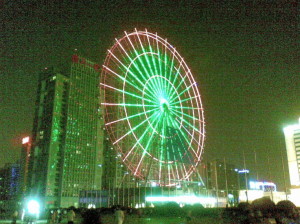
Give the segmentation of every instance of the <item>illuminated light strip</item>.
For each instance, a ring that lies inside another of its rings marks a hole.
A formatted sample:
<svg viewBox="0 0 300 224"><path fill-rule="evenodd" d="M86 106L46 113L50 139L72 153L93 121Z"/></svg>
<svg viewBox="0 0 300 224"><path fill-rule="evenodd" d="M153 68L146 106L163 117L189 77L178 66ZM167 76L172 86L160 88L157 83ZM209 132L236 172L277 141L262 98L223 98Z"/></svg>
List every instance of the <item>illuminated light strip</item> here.
<svg viewBox="0 0 300 224"><path fill-rule="evenodd" d="M150 77L152 76L150 74L149 76L148 69L146 69L146 67L143 61L139 58L139 60L143 67L146 72L147 76ZM127 34L126 32L127 39L128 39L136 54L137 56L137 52L136 48L135 48ZM142 51L145 52L146 52L143 46L143 44L142 44L138 34L137 33L138 40L139 38L140 46L142 47ZM148 68L150 67L151 70L151 66L149 66L148 57L146 56L145 58L147 62ZM153 88L157 90L159 93L159 89L156 89L156 86L153 86ZM151 73L153 74L152 70Z"/></svg>
<svg viewBox="0 0 300 224"><path fill-rule="evenodd" d="M136 52L138 52L133 44L130 39L126 31L125 33L126 37L132 47L133 48L136 55L140 55ZM142 66L148 77L151 77L151 75L149 75L148 71L145 66L143 62L140 58L139 56L138 59ZM155 85L154 87L153 85L153 89L156 89Z"/></svg>
<svg viewBox="0 0 300 224"><path fill-rule="evenodd" d="M198 131L198 128L192 125L187 121L184 119L183 120L184 124L185 123L196 131L196 132L201 133L199 129ZM179 117L179 116L175 114L176 113L172 111L175 116ZM177 119L174 119L178 121L176 122L181 122Z"/></svg>
<svg viewBox="0 0 300 224"><path fill-rule="evenodd" d="M146 106L147 107L158 107L155 105L151 105L139 104L135 104L119 103L101 103L101 105L112 106L131 106L142 107Z"/></svg>
<svg viewBox="0 0 300 224"><path fill-rule="evenodd" d="M128 68L128 67L121 62L109 49L108 51L110 54L111 55L119 62L119 64L123 66L126 71ZM132 71L128 70L129 73L143 86L143 82L140 81L140 79L138 79L134 73Z"/></svg>
<svg viewBox="0 0 300 224"><path fill-rule="evenodd" d="M179 175L177 161L173 161L175 162L175 166L176 170L177 178L179 181L181 179ZM172 150L175 158L176 153L175 153L173 145L174 145L176 144L171 144ZM172 124L172 121L169 117L169 120ZM169 125L172 127L173 129L173 125ZM173 139L170 139L171 142ZM181 153L180 154L181 156ZM174 177L175 179L175 176Z"/></svg>
<svg viewBox="0 0 300 224"><path fill-rule="evenodd" d="M158 53L150 52L144 52L140 54L139 54L133 59L129 65L127 71L126 69L125 81L126 79L128 71L127 73L128 70L129 72L129 68L130 68L132 64L136 67L137 67L135 63L135 62L137 58L140 62L141 61L140 57L145 55L146 56L148 55L146 54L155 55ZM144 78L145 81L147 81L146 77L145 79L144 77L140 70L138 70L143 78ZM155 86L152 86L153 89L156 89L156 91L159 91L155 88Z"/></svg>
<svg viewBox="0 0 300 224"><path fill-rule="evenodd" d="M199 95L189 98L187 98L183 100L175 101L177 102L170 103L170 105L175 105L173 104L182 103L188 101L189 101L196 98L200 98L200 96Z"/></svg>
<svg viewBox="0 0 300 224"><path fill-rule="evenodd" d="M193 203L209 204L213 205L217 202L215 198L211 197L206 197L188 196L152 196L150 197L148 196L144 199L148 202L173 202L182 203L195 204Z"/></svg>
<svg viewBox="0 0 300 224"><path fill-rule="evenodd" d="M168 166L169 182L169 186L171 184L170 181L171 179L170 166L173 166L170 164L166 165ZM168 160L169 162L171 158L170 157L170 149L167 151L168 155ZM166 121L167 119L167 124L169 127L169 117L168 115ZM165 144L166 149L167 147L167 145ZM174 174L173 177L175 178Z"/></svg>
<svg viewBox="0 0 300 224"><path fill-rule="evenodd" d="M197 141L198 140L193 137L195 136L191 134L186 128L187 127L182 126L186 131L198 145L201 144ZM199 161L201 158L201 156L196 156L199 154L195 153L196 152L192 149L195 154L196 157Z"/></svg>
<svg viewBox="0 0 300 224"><path fill-rule="evenodd" d="M113 89L119 92L128 94L129 95L140 99L145 100L149 102L155 103L155 102L146 98L141 97L132 93L119 89L116 88L102 83L99 84L106 87L107 87L111 89Z"/></svg>
<svg viewBox="0 0 300 224"><path fill-rule="evenodd" d="M137 59L135 58L141 57L139 56L143 55L147 53L149 53L156 54L152 52L148 52L138 55L136 52L136 56L138 56L133 59L130 57L119 41L119 40L116 39L116 41L119 45L123 51L130 60L131 61L130 65ZM143 78L143 74L142 72L139 68L134 62L133 64L134 66L138 71ZM155 86L151 86L154 88L155 88ZM141 62L141 59L138 60Z"/></svg>
<svg viewBox="0 0 300 224"><path fill-rule="evenodd" d="M162 75L162 69L161 60L160 56L161 58L160 53L161 55L159 48L157 34L156 32L156 37L155 37L157 49L158 57L159 66L159 70L160 70L158 75Z"/></svg>
<svg viewBox="0 0 300 224"><path fill-rule="evenodd" d="M143 148L145 147L141 147L145 150L143 151L146 152L151 158L156 160L156 158L152 155L150 153L149 154L147 150L151 141L149 141L153 139L154 132L153 131L150 137L146 146L146 149ZM156 129L159 123L158 121L159 121L160 114L161 114L159 110L158 115L154 120L154 122L156 122L155 126L153 127Z"/></svg>
<svg viewBox="0 0 300 224"><path fill-rule="evenodd" d="M124 162L131 153L134 148L135 148L138 143L139 145L139 143L143 138L150 128L149 126L148 126L140 138L139 138L131 149L124 158L123 161ZM157 116L159 115L158 113Z"/></svg>
<svg viewBox="0 0 300 224"><path fill-rule="evenodd" d="M203 108L194 107L190 107L182 106L183 107L177 106L172 106L169 108L173 109L173 108L177 109L180 108L185 109L196 110L200 111L198 110L203 110Z"/></svg>
<svg viewBox="0 0 300 224"><path fill-rule="evenodd" d="M199 120L201 123L202 121L198 119L198 118L190 115L186 113L183 113L175 110L171 110L174 112L179 113L189 118L193 119L197 121Z"/></svg>
<svg viewBox="0 0 300 224"><path fill-rule="evenodd" d="M169 80L171 77L174 65L174 61L175 53L176 52L175 47L174 49L173 47L174 51L175 52L171 51L172 55L172 59L170 69L169 76Z"/></svg>
<svg viewBox="0 0 300 224"><path fill-rule="evenodd" d="M155 55L156 53L149 52L145 52L145 53L140 54L136 56L133 60L128 66L128 70L126 70L125 77L125 81L127 76L127 72L133 63L134 64L135 64L135 60L138 58L139 58L144 55L151 54L151 55L153 54ZM153 97L155 97L155 93L154 95L148 88L146 88L150 93ZM158 90L157 90L152 84L151 87L157 91L160 91ZM144 81L148 81L149 79L148 80L145 78L144 77ZM145 88L145 84L143 84L144 88L143 91ZM124 83L123 85L123 90L124 88Z"/></svg>
<svg viewBox="0 0 300 224"><path fill-rule="evenodd" d="M136 28L135 27L135 31L137 35L137 37L139 41L140 45L142 48L143 52L146 52L142 43L139 34L138 36L138 32ZM154 74L152 70L152 66L150 66L150 63L146 54L146 59L148 67L149 68L150 68L151 75L152 74ZM147 37L147 34L146 35Z"/></svg>
<svg viewBox="0 0 300 224"><path fill-rule="evenodd" d="M157 68L154 57L151 57L153 65L154 65L155 74L157 75L158 74L157 69ZM146 30L146 36L147 38L150 51L153 52L153 50L150 43L149 36L147 33L147 28ZM156 55L158 55L157 52Z"/></svg>
<svg viewBox="0 0 300 224"><path fill-rule="evenodd" d="M150 138L149 138L146 146L143 153L141 158L138 164L134 173L134 175L136 175L136 171L137 172L142 161L146 153L150 154L147 152L147 150L148 148L152 138L153 138L154 132L152 132ZM157 124L158 126L158 121Z"/></svg>
<svg viewBox="0 0 300 224"><path fill-rule="evenodd" d="M149 79L147 81L145 84L145 85L144 89L151 78L152 79L157 77L160 78L165 79L168 83L169 81L170 85L175 89L176 89L175 86L173 86L172 82L171 84L168 79L163 76L159 75L154 75L156 76L153 76ZM165 138L165 136L160 134L157 130L153 129L157 134L164 138ZM149 122L148 122L151 127L152 127L152 124ZM145 95L142 95L142 99L143 97ZM144 94L144 90L143 88L143 92ZM148 116L146 115L145 115L146 117ZM182 106L181 103L180 105ZM145 112L145 107L144 110Z"/></svg>
<svg viewBox="0 0 300 224"><path fill-rule="evenodd" d="M125 121L123 120L129 119L142 115L146 113L149 113L155 110L159 110L156 108L155 109L147 110L149 111L139 113L134 115L131 115L131 116L116 120L105 124L106 125L110 125L116 123L120 121Z"/></svg>
<svg viewBox="0 0 300 224"><path fill-rule="evenodd" d="M193 139L191 139L191 141L188 140L183 132L182 131L182 135L184 139L188 144L188 146L187 150L188 152L190 147L191 149L196 156L198 159L198 157L195 151L192 146L194 145L192 143ZM175 121L179 122L178 119L175 119ZM195 135L190 135L193 136ZM182 127L184 127L183 125ZM176 126L176 123L175 124Z"/></svg>
<svg viewBox="0 0 300 224"><path fill-rule="evenodd" d="M131 133L139 127L148 120L145 120L138 125L133 128L130 128L132 129L120 138L114 142L113 141L113 145L114 145L125 137L129 134ZM151 117L155 114L153 114L149 117L150 120L150 117Z"/></svg>
<svg viewBox="0 0 300 224"><path fill-rule="evenodd" d="M178 68L175 67L176 72L177 71L175 75L172 83L175 83L179 74L180 74L181 77L181 75L180 70L182 66L183 62L182 64L183 60L182 58L181 60Z"/></svg>
<svg viewBox="0 0 300 224"><path fill-rule="evenodd" d="M179 83L176 88L176 91L178 91L178 89L182 86L180 85L185 84L185 80L187 76L186 75L182 77L180 73L179 74L180 78L181 76L181 81ZM174 95L174 92L170 97L170 102L172 102L174 98L173 99Z"/></svg>
<svg viewBox="0 0 300 224"><path fill-rule="evenodd" d="M104 68L109 71L113 74L115 75L122 80L125 81L133 87L141 92L142 92L142 90L132 83L127 80L123 77L118 74L109 68L107 66L103 65ZM151 98L151 97L148 93L144 93L147 95Z"/></svg>
<svg viewBox="0 0 300 224"><path fill-rule="evenodd" d="M122 80L125 81L133 87L141 92L143 91L134 84L130 82L123 77L118 74L109 68L107 66L103 65L104 68L110 72L115 75ZM148 93L145 94L148 95Z"/></svg>
<svg viewBox="0 0 300 224"><path fill-rule="evenodd" d="M142 144L140 144L141 140L142 140L140 136L140 138L136 138L138 137L133 133L135 132L132 132L133 135L137 141L136 141L140 146L143 150L145 152L147 152L150 157L152 157L151 154L149 154L145 148L144 148ZM154 120L158 120L156 119L158 118L160 113L158 112L157 112ZM131 160L131 163L134 158L135 156L135 153L133 157ZM146 131L147 130L151 127L147 127ZM147 132L145 131L144 131L143 135ZM151 140L152 138L153 133L152 131Z"/></svg>
<svg viewBox="0 0 300 224"><path fill-rule="evenodd" d="M190 88L192 88L192 86L196 84L196 83L197 82L193 83L189 86L186 88L180 93L179 94L178 96L180 96L186 92L189 91ZM172 99L171 102L173 101Z"/></svg>
<svg viewBox="0 0 300 224"><path fill-rule="evenodd" d="M181 164L182 166L181 167L182 177L185 177L187 172L186 171L185 163L183 161L183 156L181 152L182 151L179 151L180 157L182 163ZM171 120L170 120L174 127L178 127L178 126L173 119ZM188 147L190 147L191 141L190 144L187 140L188 144ZM186 137L183 135L185 134L181 132L181 134L184 136L182 137ZM180 131L180 129L177 130Z"/></svg>

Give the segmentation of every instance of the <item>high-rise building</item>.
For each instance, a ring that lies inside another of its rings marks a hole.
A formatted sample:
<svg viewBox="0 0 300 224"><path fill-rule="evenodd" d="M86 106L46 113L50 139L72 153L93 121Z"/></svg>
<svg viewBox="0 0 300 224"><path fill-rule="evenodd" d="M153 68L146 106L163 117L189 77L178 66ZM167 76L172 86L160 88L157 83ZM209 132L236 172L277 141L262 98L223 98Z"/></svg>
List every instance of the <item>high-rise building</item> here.
<svg viewBox="0 0 300 224"><path fill-rule="evenodd" d="M82 190L97 190L101 188L103 143L103 123L102 112L100 104L100 93L99 89L100 75L100 66L90 61L76 55L73 55L72 59L70 79L70 84L68 102L67 119L65 141L63 152L63 164L60 171L62 180L60 187L60 201L59 205L62 207L67 207L71 205L77 206L79 201L79 192Z"/></svg>
<svg viewBox="0 0 300 224"><path fill-rule="evenodd" d="M20 194L22 195L26 194L28 183L28 179L29 163L30 157L31 143L30 138L29 136L22 138L22 145L20 161L20 176L19 180L20 186Z"/></svg>
<svg viewBox="0 0 300 224"><path fill-rule="evenodd" d="M29 172L31 195L37 195L46 208L77 206L79 201L79 192L85 190L97 190L101 189L103 142L103 121L101 112L99 84L100 78L100 66L77 55L73 55L72 60L70 74L67 76L57 72L51 68L45 69L40 76L37 95L36 108L32 140L32 152L30 165L31 171Z"/></svg>
<svg viewBox="0 0 300 224"><path fill-rule="evenodd" d="M290 182L291 186L300 186L300 118L299 120L299 124L291 125L285 128L284 129L285 138L287 154L288 163L290 178Z"/></svg>
<svg viewBox="0 0 300 224"><path fill-rule="evenodd" d="M63 163L63 153L66 129L67 107L67 100L69 84L69 80L67 76L57 72L52 68L45 68L40 74L39 78L35 108L35 116L33 126L31 155L30 155L28 179L28 189L31 195L39 198L39 199L45 207L55 207L59 205L60 187L62 178L61 171Z"/></svg>

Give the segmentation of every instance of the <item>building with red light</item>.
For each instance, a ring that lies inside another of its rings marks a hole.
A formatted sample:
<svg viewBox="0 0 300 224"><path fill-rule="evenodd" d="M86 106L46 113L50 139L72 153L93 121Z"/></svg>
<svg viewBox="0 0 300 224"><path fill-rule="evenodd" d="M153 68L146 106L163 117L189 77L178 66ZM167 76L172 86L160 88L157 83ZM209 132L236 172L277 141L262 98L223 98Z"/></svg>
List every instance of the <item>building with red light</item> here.
<svg viewBox="0 0 300 224"><path fill-rule="evenodd" d="M79 199L79 191L84 190L95 190L101 188L103 143L103 126L102 111L100 107L100 93L99 89L100 75L99 70L100 66L84 58L73 54L72 60L70 78L70 85L68 99L68 105L66 126L65 139L63 153L63 163L60 171L62 180L60 187L60 201L59 206L66 207L73 205L77 207Z"/></svg>
<svg viewBox="0 0 300 224"><path fill-rule="evenodd" d="M29 165L30 157L31 143L30 138L29 136L22 138L22 145L20 161L20 176L19 180L20 186L20 192L22 195L26 194L27 190L28 182L28 177Z"/></svg>

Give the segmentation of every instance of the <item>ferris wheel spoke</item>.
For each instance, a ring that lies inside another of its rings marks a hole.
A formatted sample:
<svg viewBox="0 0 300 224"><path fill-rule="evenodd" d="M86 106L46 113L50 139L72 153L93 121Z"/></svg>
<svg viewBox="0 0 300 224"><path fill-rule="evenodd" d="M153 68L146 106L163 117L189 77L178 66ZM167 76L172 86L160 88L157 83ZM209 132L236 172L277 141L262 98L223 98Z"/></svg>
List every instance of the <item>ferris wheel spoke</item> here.
<svg viewBox="0 0 300 224"><path fill-rule="evenodd" d="M148 126L141 136L135 143L134 145L126 155L123 160L124 161L126 160L128 156L132 153L133 149L139 144L140 144L140 143L151 128L151 126ZM155 118L157 118L159 116L158 112Z"/></svg>
<svg viewBox="0 0 300 224"><path fill-rule="evenodd" d="M154 75L155 73L155 75L159 75L157 68L156 62L155 61L155 57L151 57L153 66L155 71ZM149 38L149 36L147 30L146 31L146 36L147 38L150 51L150 52L154 52L151 45ZM158 55L158 53L155 54Z"/></svg>
<svg viewBox="0 0 300 224"><path fill-rule="evenodd" d="M128 66L129 68L132 64L139 73L142 78L143 76L143 72L141 71L139 67L135 61L138 59L141 64L142 62L142 66L144 70L144 71L148 72L147 71L140 58L142 56L146 54L151 54L155 55L157 53L153 52L145 52L141 54L136 53L136 57L133 59L131 58L120 42L120 41L116 39L116 41L122 50L126 55L129 59L130 61L130 65ZM152 86L152 88L155 88L155 86ZM130 42L129 36L128 39Z"/></svg>
<svg viewBox="0 0 300 224"><path fill-rule="evenodd" d="M182 174L183 176L187 174L186 173L185 162L183 160L184 156L180 150L177 150L177 152L173 151L175 150L175 146L178 146L178 142L173 142L175 143L171 144L173 153L175 155L179 154L179 157L177 158L176 159L178 162L178 158L179 158L184 169L181 169ZM181 132L180 130L180 126L179 126L175 123L176 124L172 124L173 123L175 122L169 118L169 122L171 125L172 123L171 127L174 126L178 128L177 130ZM182 145L185 145L184 142L183 143L181 139L180 140ZM178 169L177 162L176 164L176 169ZM184 136L184 133L181 134Z"/></svg>
<svg viewBox="0 0 300 224"><path fill-rule="evenodd" d="M172 103L170 103L170 106L177 104L180 104L187 101L191 101L191 100L196 98L200 98L200 95L196 95L196 96L191 97L183 99L184 100L179 100Z"/></svg>
<svg viewBox="0 0 300 224"><path fill-rule="evenodd" d="M138 58L139 59L142 61L140 58L143 56L148 57L147 55L149 54L150 55L157 55L157 53L149 52L144 52L140 54L135 57L128 67L131 67L132 64L134 64L136 68L140 69L139 68L138 64L137 66L135 62ZM150 82L151 86L149 88L145 88L149 91L152 92L154 91L155 92L159 92L159 89L155 86L157 86L157 84ZM143 74L141 72L141 76L143 77L143 80L147 82L147 80L145 79ZM143 67L144 67L143 63L142 66ZM153 58L152 56L151 58ZM151 90L153 91L150 91Z"/></svg>
<svg viewBox="0 0 300 224"><path fill-rule="evenodd" d="M174 98L173 98L176 93L177 93L179 88L180 88L183 83L185 83L186 80L185 80L187 77L187 75L183 76L183 78L180 74L181 78L181 80L177 86L176 88L176 92L175 90L170 97L170 101L172 102ZM184 86L183 89L185 89Z"/></svg>
<svg viewBox="0 0 300 224"><path fill-rule="evenodd" d="M108 106L118 106L125 107L123 106L134 107L153 107L157 108L157 105L153 105L137 104L121 103L101 103L101 105Z"/></svg>
<svg viewBox="0 0 300 224"><path fill-rule="evenodd" d="M142 66L143 69L147 75L148 78L152 77L151 76L148 71L147 69L147 65L146 67L143 61L142 61L140 57L137 57L138 60ZM125 33L126 37L135 53L136 56L139 56L139 54L134 45L130 39L126 31ZM158 86L153 85L152 88L157 90L155 91L158 92L157 87ZM143 52L145 53L144 49Z"/></svg>
<svg viewBox="0 0 300 224"><path fill-rule="evenodd" d="M173 143L171 144L170 144L172 152L173 152L174 157L173 162L174 160L174 165L176 169L177 178L180 179L179 177L178 168L177 162L177 158L175 158L175 154L176 156L178 153L178 152L175 152L175 150L173 146L177 145ZM173 126L172 121L170 117L167 117L167 122L169 127L172 127ZM180 158L182 158L181 152L179 152L179 157ZM172 140L173 139L169 140L172 141Z"/></svg>
<svg viewBox="0 0 300 224"><path fill-rule="evenodd" d="M192 145L192 141L188 140L190 139L187 139L186 135L182 132L181 131L182 136L188 145L187 148L191 148L193 153L193 155L194 153L196 157L198 157L195 151L192 146L194 145ZM178 126L178 124L172 121L174 126L175 126L176 128L177 126L180 131L180 127L184 127L185 131L187 131L189 135L190 133L188 131L184 126L185 125L180 125L182 123L177 119L174 120L176 121L180 124ZM193 136L192 134L191 136Z"/></svg>
<svg viewBox="0 0 300 224"><path fill-rule="evenodd" d="M182 66L183 62L183 60L182 58L177 69L175 66L174 68L176 71L175 76L174 74L174 78L172 82L173 83L175 84L177 80L178 75L180 74L181 77L181 75L180 70Z"/></svg>
<svg viewBox="0 0 300 224"><path fill-rule="evenodd" d="M159 70L159 74L157 75L162 75L162 66L161 60L160 56L161 58L161 53L159 48L158 39L157 32L155 35L156 45L158 56Z"/></svg>
<svg viewBox="0 0 300 224"><path fill-rule="evenodd" d="M172 114L177 117L179 118L175 118L175 120L180 119L182 121L194 130L199 133L200 133L200 130L197 129L199 128L197 128L193 125L189 124L191 123L189 122L185 119L180 116L179 116L173 111L172 110ZM194 121L193 122L194 124Z"/></svg>
<svg viewBox="0 0 300 224"><path fill-rule="evenodd" d="M168 80L170 80L172 75L174 65L174 61L175 53L176 51L174 47L173 50L175 52L171 52L172 54L171 66L169 66L170 68L168 73L166 70L166 76ZM168 96L171 92L171 89L169 88L167 90L168 92ZM169 76L168 74L169 72ZM169 86L170 88L170 85Z"/></svg>
<svg viewBox="0 0 300 224"><path fill-rule="evenodd" d="M145 155L145 154L149 154L148 150L150 143L152 143L153 136L155 132L154 130L151 134L151 135L148 139L147 143L145 147L141 147L143 148L143 153L141 158L138 164L136 169L135 170L134 174L135 176L137 172ZM140 142L144 136L148 131L150 127L149 125L142 135L142 137L138 139L138 142ZM158 119L157 119L159 115L159 113L157 113L157 115L153 122L153 123L157 122L156 123L154 127L154 129L156 129L158 124ZM134 157L132 159L136 156L134 154Z"/></svg>
<svg viewBox="0 0 300 224"><path fill-rule="evenodd" d="M153 65L152 67L151 64L150 64L148 56L146 54L145 58L147 63L147 65L150 70L150 72L153 76L153 74L156 75L153 71L152 69ZM139 41L140 47L141 47L143 52L147 52L146 51L143 44L142 43L139 35L138 34L137 29L135 29L136 33L137 33L137 37ZM159 90L161 90L161 86L159 86L158 91ZM157 84L159 85L159 83Z"/></svg>
<svg viewBox="0 0 300 224"><path fill-rule="evenodd" d="M193 110L197 110L202 111L203 110L202 106L201 108L197 107L193 107L179 106L173 106L169 108L174 109L182 109L180 108L184 109Z"/></svg>
<svg viewBox="0 0 300 224"><path fill-rule="evenodd" d="M122 136L114 142L113 141L113 145L114 145L120 141L121 140L128 135L133 133L133 131L134 131L146 122L153 116L158 113L155 113L151 115L146 119L139 124L132 128L130 128L130 131L129 131Z"/></svg>
<svg viewBox="0 0 300 224"><path fill-rule="evenodd" d="M127 91L122 90L108 85L101 83L99 84L101 85L108 88L115 90L124 94L126 94L134 97L140 99L153 103L157 103L153 101L146 98L144 98L138 95L131 93Z"/></svg>
<svg viewBox="0 0 300 224"><path fill-rule="evenodd" d="M108 51L113 57L113 59L114 57L116 61L117 60L120 65L126 70L125 74L129 73L132 77L134 77L137 82L141 84L141 86L144 86L144 83L131 71L129 66L124 65L124 63L119 60L112 52L113 51L108 50ZM141 77L144 77L142 74ZM146 81L145 77L144 80L145 81Z"/></svg>
<svg viewBox="0 0 300 224"><path fill-rule="evenodd" d="M129 119L135 118L141 115L142 115L152 112L156 110L160 110L156 108L155 109L147 110L149 111L139 113L129 116L116 120L110 122L105 124L106 126L109 125L120 122L121 121L123 121Z"/></svg>
<svg viewBox="0 0 300 224"><path fill-rule="evenodd" d="M190 90L193 86L197 84L195 81L194 83L193 83L182 91L182 92L179 93L178 97L179 97L186 92ZM176 98L174 98L170 101L173 102L173 100Z"/></svg>
<svg viewBox="0 0 300 224"><path fill-rule="evenodd" d="M139 88L136 84L134 84L120 75L114 71L112 70L108 67L104 65L103 64L103 68L106 68L104 69L110 72L110 73L114 75L120 79L124 82L125 82L141 92L143 92L143 90Z"/></svg>
<svg viewBox="0 0 300 224"><path fill-rule="evenodd" d="M200 143L194 136L194 135L189 132L187 128L183 126L183 127L185 130L191 137L194 141L195 143L199 145ZM201 157L201 154L198 154L198 150L197 149L196 155L200 155L195 157L198 158L199 161ZM199 141L202 135L203 138L204 134L202 132L199 136Z"/></svg>
<svg viewBox="0 0 300 224"><path fill-rule="evenodd" d="M189 133L187 134L190 135L192 139L196 144L200 144L197 139L195 139L194 135L191 133L190 132L184 125L180 126L184 128L183 129L187 132L185 133ZM193 153L194 151L194 153L196 157L197 158L199 159L201 157L198 158L197 153L195 151L191 146ZM177 122L179 122L178 119Z"/></svg>
<svg viewBox="0 0 300 224"><path fill-rule="evenodd" d="M202 120L197 117L189 115L188 113L180 112L182 111L172 110L172 112L177 113L178 113L192 119L193 120L198 121L199 120L200 122L204 122Z"/></svg>

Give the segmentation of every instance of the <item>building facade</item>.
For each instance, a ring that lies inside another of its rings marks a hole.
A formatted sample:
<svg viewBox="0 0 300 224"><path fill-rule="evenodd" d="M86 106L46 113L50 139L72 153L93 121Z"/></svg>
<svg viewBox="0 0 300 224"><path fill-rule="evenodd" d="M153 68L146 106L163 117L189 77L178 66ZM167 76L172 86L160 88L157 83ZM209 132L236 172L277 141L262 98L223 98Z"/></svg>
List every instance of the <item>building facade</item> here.
<svg viewBox="0 0 300 224"><path fill-rule="evenodd" d="M292 187L300 187L300 118L299 120L299 124L291 125L285 128L284 127L284 131L286 146L288 163L290 180L290 183Z"/></svg>
<svg viewBox="0 0 300 224"><path fill-rule="evenodd" d="M100 92L99 88L100 76L100 66L90 61L73 54L72 60L70 78L70 85L68 99L68 105L66 126L65 141L63 152L63 158L62 167L60 171L62 180L60 184L60 207L67 207L73 205L78 207L79 196L79 192L83 190L95 190L101 188L103 143L103 121L102 112L100 104Z"/></svg>
<svg viewBox="0 0 300 224"><path fill-rule="evenodd" d="M100 66L74 54L72 58L70 73L68 75L64 75L51 68L45 69L40 75L36 104L35 118L33 128L31 158L29 165L29 180L28 189L32 189L30 193L31 197L37 197L45 208L60 207L78 206L79 198L79 192L83 190L97 190L101 189L101 184L103 156L103 120L101 112L99 84L100 80Z"/></svg>
<svg viewBox="0 0 300 224"><path fill-rule="evenodd" d="M62 179L61 170L63 166L63 154L66 131L67 106L69 83L69 77L57 72L52 68L45 68L45 70L40 73L37 92L35 115L33 126L30 159L29 164L28 183L27 187L29 191L30 197L38 198L45 207L55 207L59 206L60 190Z"/></svg>

